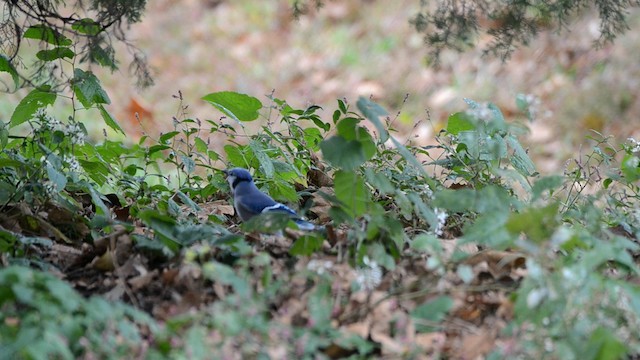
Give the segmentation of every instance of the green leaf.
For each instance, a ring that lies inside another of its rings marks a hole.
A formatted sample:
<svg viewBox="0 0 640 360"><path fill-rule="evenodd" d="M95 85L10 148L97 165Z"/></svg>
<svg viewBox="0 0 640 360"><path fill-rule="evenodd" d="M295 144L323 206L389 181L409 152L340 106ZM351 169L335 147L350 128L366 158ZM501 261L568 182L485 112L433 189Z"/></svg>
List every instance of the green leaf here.
<svg viewBox="0 0 640 360"><path fill-rule="evenodd" d="M625 154L622 161L621 165L621 169L624 176L624 178L627 183L631 183L637 181L640 177L640 157L630 154Z"/></svg>
<svg viewBox="0 0 640 360"><path fill-rule="evenodd" d="M201 209L197 203L196 203L184 193L182 191L178 191L176 194L181 201L195 211L201 211Z"/></svg>
<svg viewBox="0 0 640 360"><path fill-rule="evenodd" d="M261 142L257 141L250 141L249 146L255 155L266 178L269 179L273 178L275 173L274 166L271 158L268 156L267 151Z"/></svg>
<svg viewBox="0 0 640 360"><path fill-rule="evenodd" d="M85 108L89 108L94 104L110 104L110 100L106 92L102 88L98 79L91 71L86 71L76 68L74 72L74 77L71 81L74 93Z"/></svg>
<svg viewBox="0 0 640 360"><path fill-rule="evenodd" d="M416 308L411 312L411 316L414 320L416 327L416 331L420 333L437 331L437 327L433 326L442 321L453 307L454 303L453 299L448 296L439 296L424 303Z"/></svg>
<svg viewBox="0 0 640 360"><path fill-rule="evenodd" d="M387 130L383 124L380 120L380 117L388 116L388 112L378 104L364 97L360 96L356 104L358 108L367 119L373 123L379 134L381 144L385 142L389 139L389 134Z"/></svg>
<svg viewBox="0 0 640 360"><path fill-rule="evenodd" d="M147 209L138 213L138 218L149 227L154 230L155 235L159 237L168 248L175 253L180 249L181 242L175 235L177 223L174 218L166 215L160 214L157 210Z"/></svg>
<svg viewBox="0 0 640 360"><path fill-rule="evenodd" d="M14 82L16 89L19 87L19 75L17 71L13 65L5 55L0 54L0 72L6 72L10 74Z"/></svg>
<svg viewBox="0 0 640 360"><path fill-rule="evenodd" d="M67 58L72 59L76 54L70 49L66 47L58 47L48 50L42 50L35 54L37 58L43 61L50 61L62 58Z"/></svg>
<svg viewBox="0 0 640 360"><path fill-rule="evenodd" d="M421 163L417 159L407 148L392 136L390 138L402 157L411 165L412 165L414 169L424 176L427 182L432 189L436 188L435 183L428 178L428 175L425 170Z"/></svg>
<svg viewBox="0 0 640 360"><path fill-rule="evenodd" d="M588 353L592 355L593 359L604 360L610 360L623 359L628 352L627 347L624 342L619 339L612 332L610 328L599 327L592 332L590 338L587 342Z"/></svg>
<svg viewBox="0 0 640 360"><path fill-rule="evenodd" d="M244 94L227 91L222 92L218 92L205 95L202 99L210 103L219 110L228 116L238 121L252 121L257 119L259 115L258 110L262 109L262 103L257 98Z"/></svg>
<svg viewBox="0 0 640 360"><path fill-rule="evenodd" d="M239 167L243 167L247 168L248 163L244 154L242 150L238 146L230 145L225 145L223 149L227 155L227 159L232 166Z"/></svg>
<svg viewBox="0 0 640 360"><path fill-rule="evenodd" d="M77 21L72 25L72 29L80 33L89 35L90 36L94 36L101 32L102 28L99 23L94 20L90 18L84 18Z"/></svg>
<svg viewBox="0 0 640 360"><path fill-rule="evenodd" d="M524 176L531 176L535 175L536 171L534 164L526 152L517 139L513 136L507 136L507 141L509 145L514 151L513 156L510 157L510 160L515 169Z"/></svg>
<svg viewBox="0 0 640 360"><path fill-rule="evenodd" d="M356 217L365 214L370 204L370 196L369 191L365 184L363 179L357 174L353 172L344 171L340 170L335 173L334 178L334 182L335 194L338 200L342 202L352 217Z"/></svg>
<svg viewBox="0 0 640 360"><path fill-rule="evenodd" d="M537 243L548 241L551 237L558 224L557 218L559 205L558 203L553 203L545 207L539 208L528 208L524 211L519 213L513 213L506 224L506 229L514 235L518 235L524 233L531 240Z"/></svg>
<svg viewBox="0 0 640 360"><path fill-rule="evenodd" d="M290 249L289 253L294 256L309 256L321 249L324 239L320 237L309 235L304 235L297 239Z"/></svg>
<svg viewBox="0 0 640 360"><path fill-rule="evenodd" d="M65 189L67 183L67 179L65 175L58 171L53 165L47 163L46 168L49 179L56 187L56 192L59 192Z"/></svg>
<svg viewBox="0 0 640 360"><path fill-rule="evenodd" d="M458 112L449 116L447 126L447 132L457 136L460 132L467 131L471 131L476 129L476 127L466 112Z"/></svg>
<svg viewBox="0 0 640 360"><path fill-rule="evenodd" d="M161 135L159 138L159 143L164 145L169 144L169 140L176 136L181 132L177 131L173 131Z"/></svg>
<svg viewBox="0 0 640 360"><path fill-rule="evenodd" d="M197 138L194 138L194 145L197 151L203 154L207 154L208 152L208 146L206 142L200 138L199 137L195 137Z"/></svg>
<svg viewBox="0 0 640 360"><path fill-rule="evenodd" d="M25 32L23 36L25 38L29 38L44 41L51 44L58 46L68 46L72 45L72 40L59 33L58 31L47 26L42 24L29 27Z"/></svg>
<svg viewBox="0 0 640 360"><path fill-rule="evenodd" d="M32 90L28 95L23 98L15 109L10 121L10 127L14 127L30 120L37 110L53 104L57 97L55 93L48 91L49 87L45 87L41 90L37 89Z"/></svg>
<svg viewBox="0 0 640 360"><path fill-rule="evenodd" d="M355 140L347 140L341 136L334 136L321 142L320 145L324 158L334 166L347 170L354 170L364 163L374 155L372 154L368 154L362 142Z"/></svg>
<svg viewBox="0 0 640 360"><path fill-rule="evenodd" d="M555 189L559 187L563 184L565 177L558 175L554 175L552 176L547 176L539 178L533 185L531 190L532 194L532 200L536 200L541 196L543 192L549 190L552 195Z"/></svg>
<svg viewBox="0 0 640 360"><path fill-rule="evenodd" d="M97 106L101 114L103 119L105 122L105 124L114 130L121 133L121 134L125 134L124 130L123 130L115 119L105 108L102 104L98 104Z"/></svg>

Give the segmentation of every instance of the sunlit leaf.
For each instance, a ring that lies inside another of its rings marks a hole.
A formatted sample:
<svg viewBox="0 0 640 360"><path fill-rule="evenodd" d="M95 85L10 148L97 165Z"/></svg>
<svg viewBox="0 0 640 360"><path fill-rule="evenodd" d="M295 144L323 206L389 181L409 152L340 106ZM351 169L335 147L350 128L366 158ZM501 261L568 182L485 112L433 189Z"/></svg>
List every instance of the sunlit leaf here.
<svg viewBox="0 0 640 360"><path fill-rule="evenodd" d="M244 94L226 91L208 94L201 98L210 103L219 110L228 116L238 121L252 121L257 119L259 115L258 110L262 109L262 103L254 97Z"/></svg>

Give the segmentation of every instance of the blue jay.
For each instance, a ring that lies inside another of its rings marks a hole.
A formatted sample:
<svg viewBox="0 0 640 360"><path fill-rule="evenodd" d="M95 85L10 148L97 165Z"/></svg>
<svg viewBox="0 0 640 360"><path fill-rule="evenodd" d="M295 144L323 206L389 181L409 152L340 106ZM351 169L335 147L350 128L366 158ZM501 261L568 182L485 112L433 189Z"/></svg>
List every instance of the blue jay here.
<svg viewBox="0 0 640 360"><path fill-rule="evenodd" d="M242 221L247 221L257 215L262 213L273 212L279 212L289 214L300 230L311 231L322 229L322 228L302 219L295 211L283 204L277 202L269 196L258 189L255 184L250 174L246 169L240 168L236 168L229 170L223 170L226 176L232 190L234 199L234 205L236 212Z"/></svg>

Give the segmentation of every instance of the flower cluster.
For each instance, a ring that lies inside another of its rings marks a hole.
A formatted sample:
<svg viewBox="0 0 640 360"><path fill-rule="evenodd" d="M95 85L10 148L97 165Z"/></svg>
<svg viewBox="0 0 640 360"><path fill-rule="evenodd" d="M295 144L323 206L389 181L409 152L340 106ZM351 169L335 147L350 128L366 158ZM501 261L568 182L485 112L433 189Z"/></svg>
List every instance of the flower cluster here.
<svg viewBox="0 0 640 360"><path fill-rule="evenodd" d="M373 290L379 286L382 280L382 270L380 266L366 255L363 259L364 266L356 270L357 274L356 281L360 288L364 290L369 291Z"/></svg>
<svg viewBox="0 0 640 360"><path fill-rule="evenodd" d="M39 108L35 113L33 117L40 121L43 130L56 130L61 128L61 122L57 119L50 115L46 113L45 108Z"/></svg>
<svg viewBox="0 0 640 360"><path fill-rule="evenodd" d="M70 170L75 172L79 171L80 167L80 165L77 159L72 155L65 155L64 158L64 160Z"/></svg>
<svg viewBox="0 0 640 360"><path fill-rule="evenodd" d="M632 148L629 150L633 153L638 152L640 152L640 141L637 140L633 138L628 138L627 140L632 143Z"/></svg>
<svg viewBox="0 0 640 360"><path fill-rule="evenodd" d="M322 261L313 259L312 258L307 265L307 269L316 273L319 275L321 275L332 268L334 263L328 260L326 261Z"/></svg>
<svg viewBox="0 0 640 360"><path fill-rule="evenodd" d="M434 211L436 215L438 222L435 229L434 230L434 234L438 236L440 236L443 234L443 230L446 223L448 216L447 212L438 208L435 208Z"/></svg>
<svg viewBox="0 0 640 360"><path fill-rule="evenodd" d="M64 131L67 136L69 136L72 144L80 145L84 145L85 137L85 133L83 127L78 123L72 123L67 125L66 129Z"/></svg>

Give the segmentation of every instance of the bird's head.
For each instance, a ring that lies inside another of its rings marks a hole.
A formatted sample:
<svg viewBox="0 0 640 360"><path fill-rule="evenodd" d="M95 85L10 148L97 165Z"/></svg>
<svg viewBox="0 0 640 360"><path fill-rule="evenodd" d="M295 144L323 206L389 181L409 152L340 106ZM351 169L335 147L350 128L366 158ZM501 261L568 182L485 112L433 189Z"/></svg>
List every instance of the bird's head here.
<svg viewBox="0 0 640 360"><path fill-rule="evenodd" d="M244 182L252 182L253 180L251 174L246 169L242 168L234 168L229 170L223 170L223 173L227 176L227 180L229 183L232 190L234 190L239 183Z"/></svg>

